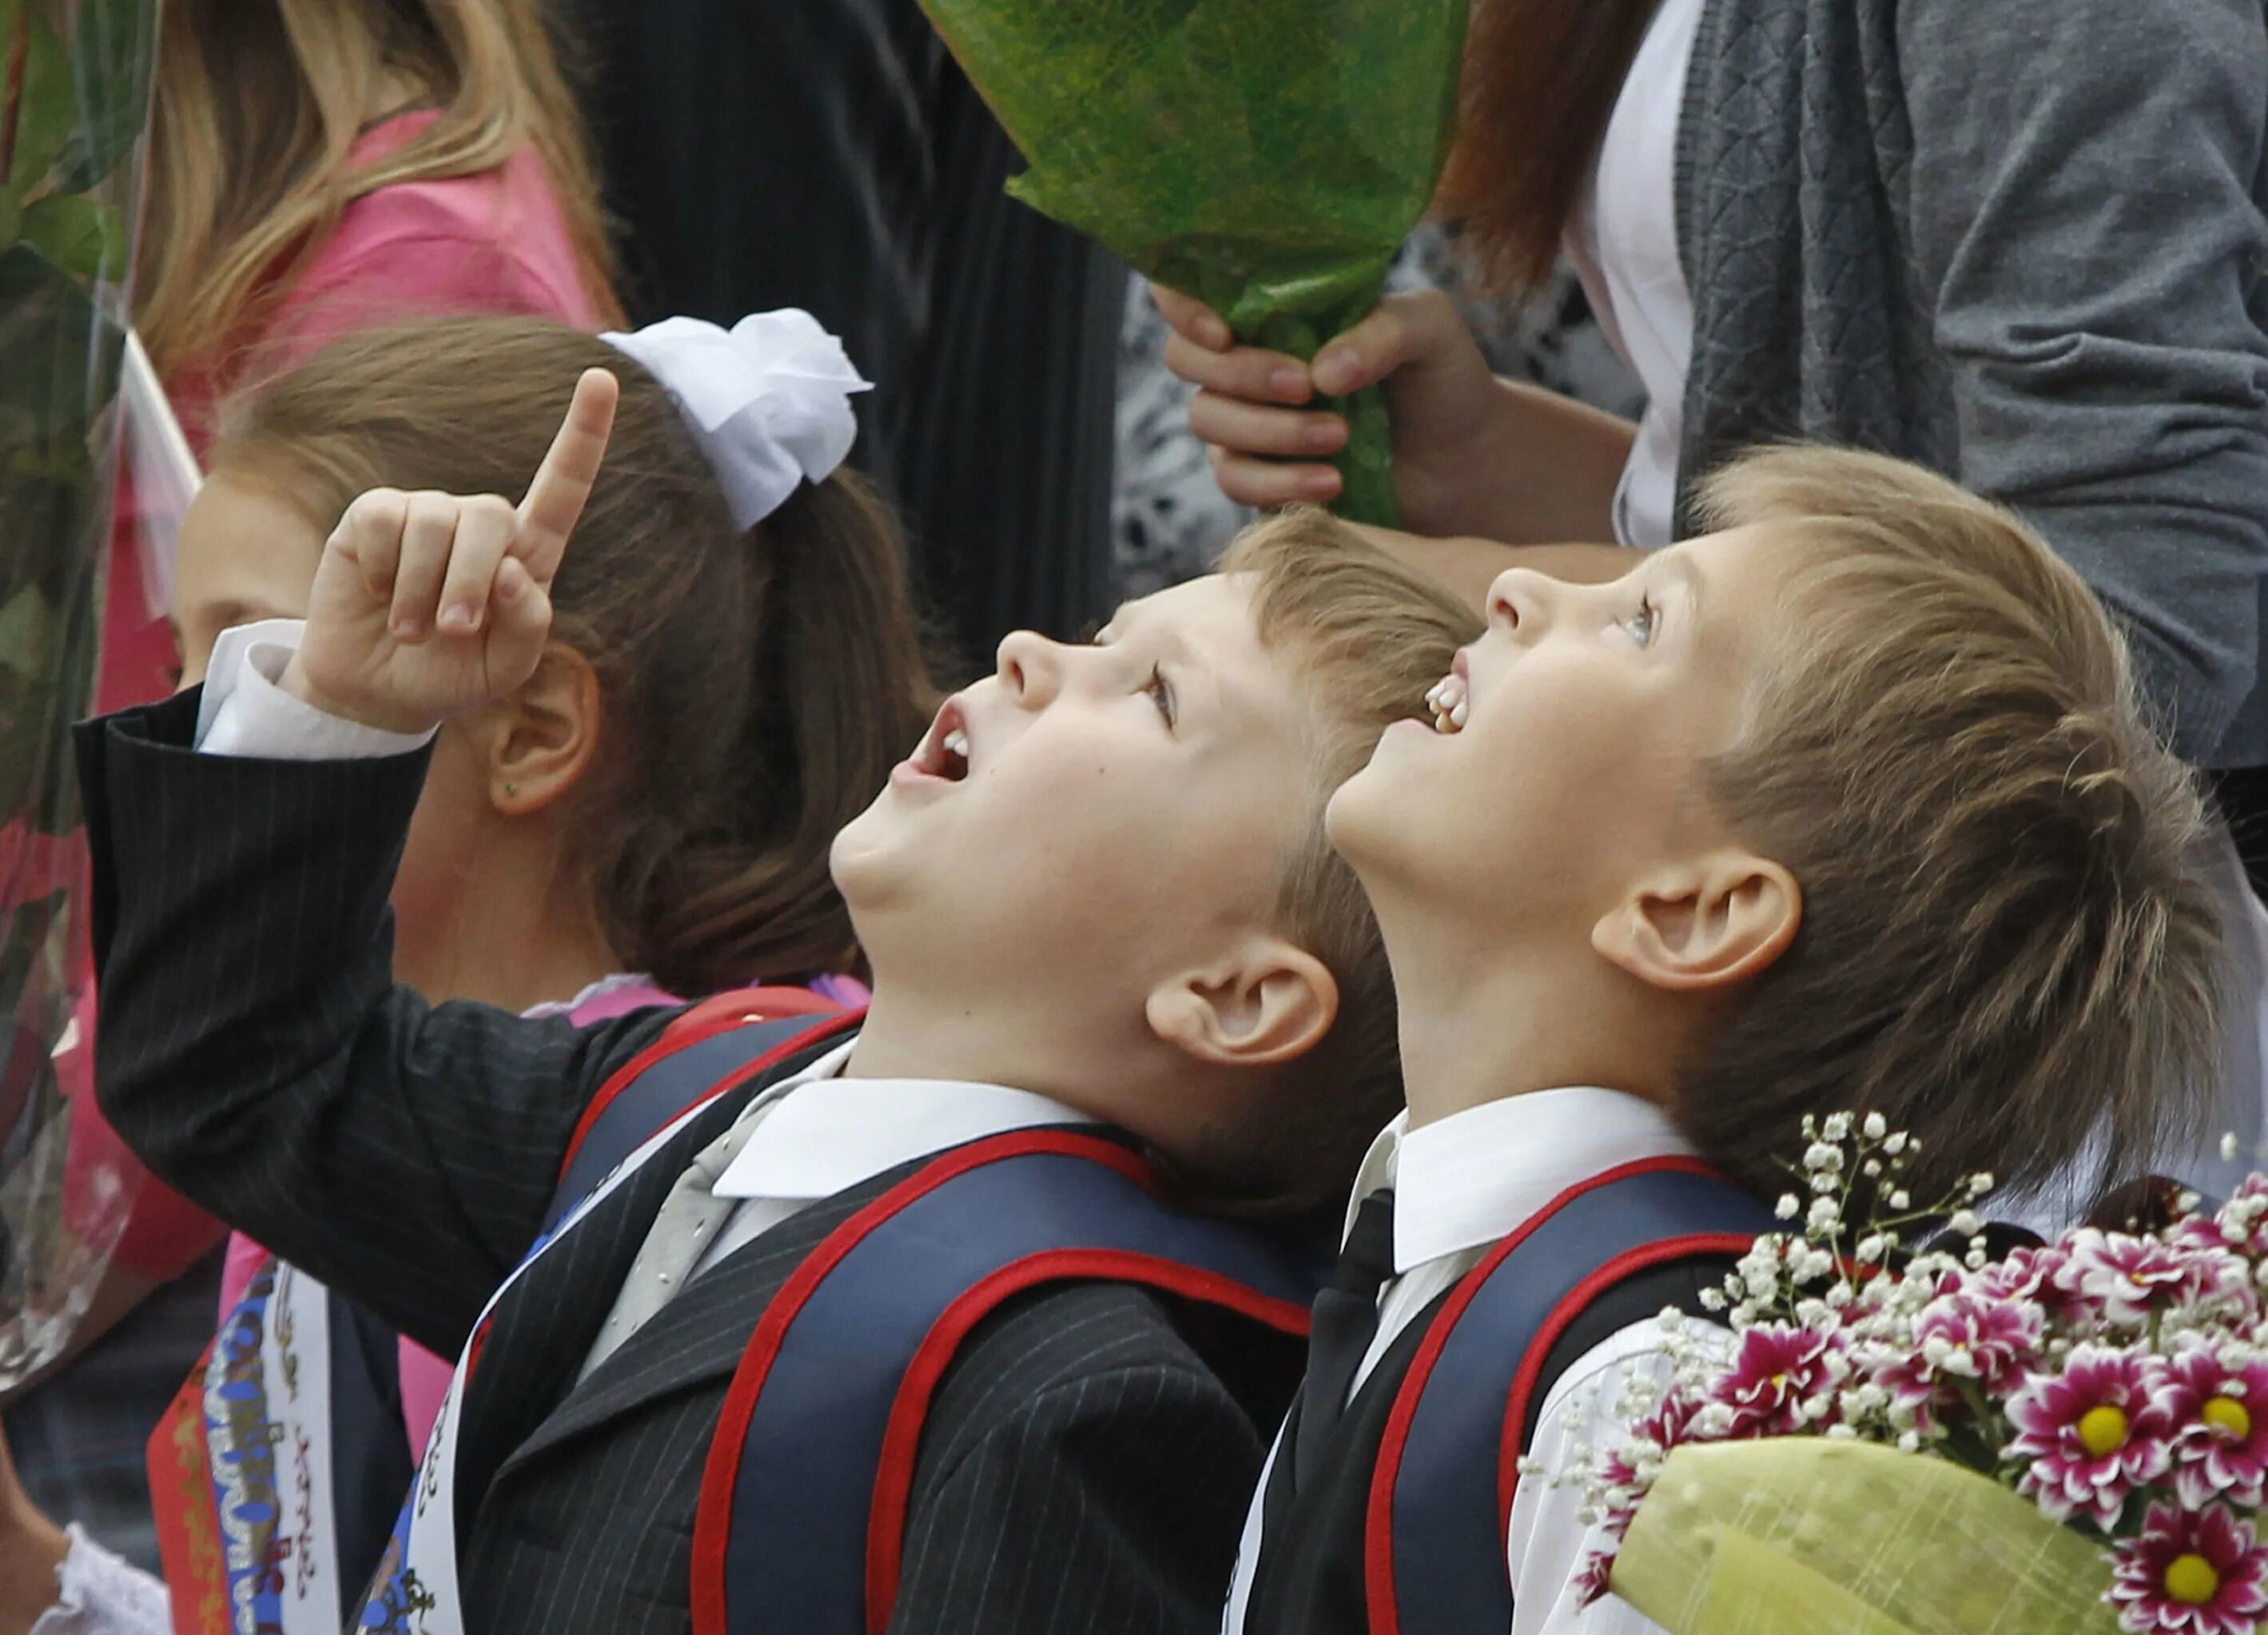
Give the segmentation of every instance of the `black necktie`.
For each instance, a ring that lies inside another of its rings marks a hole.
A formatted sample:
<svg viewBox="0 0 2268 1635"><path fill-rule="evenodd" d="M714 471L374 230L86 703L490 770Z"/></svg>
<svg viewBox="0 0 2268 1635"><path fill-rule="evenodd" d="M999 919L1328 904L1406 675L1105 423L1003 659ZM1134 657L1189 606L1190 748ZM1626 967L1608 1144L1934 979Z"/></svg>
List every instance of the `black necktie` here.
<svg viewBox="0 0 2268 1635"><path fill-rule="evenodd" d="M1294 1473L1303 1484L1325 1469L1325 1449L1340 1422L1359 1366L1375 1337L1379 1324L1378 1299L1382 1286L1394 1272L1394 1193L1389 1189L1372 1194L1362 1204L1329 1282L1314 1300L1307 1372L1296 1433Z"/></svg>

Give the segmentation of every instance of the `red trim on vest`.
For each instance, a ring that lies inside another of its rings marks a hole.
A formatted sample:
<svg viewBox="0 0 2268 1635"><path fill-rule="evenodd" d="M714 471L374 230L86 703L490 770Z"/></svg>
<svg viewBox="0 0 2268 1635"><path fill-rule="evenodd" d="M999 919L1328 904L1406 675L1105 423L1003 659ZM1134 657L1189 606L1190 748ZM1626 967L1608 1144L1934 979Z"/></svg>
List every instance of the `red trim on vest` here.
<svg viewBox="0 0 2268 1635"><path fill-rule="evenodd" d="M911 1203L964 1173L1004 1158L1048 1152L1089 1159L1118 1170L1140 1184L1148 1185L1148 1167L1136 1153L1115 1142L1065 1131L1032 1131L980 1141L942 1156L871 1203L834 1231L788 1278L759 1322L727 1392L707 1459L698 1504L692 1555L692 1621L695 1635L728 1635L726 1587L732 1501L741 1450L762 1391L791 1324L821 1282L859 1243Z"/></svg>
<svg viewBox="0 0 2268 1635"><path fill-rule="evenodd" d="M1719 1255L1742 1255L1755 1245L1755 1234L1704 1233L1659 1241L1616 1257L1577 1285L1548 1316L1514 1379L1509 1398L1500 1451L1498 1492L1499 1538L1507 1549L1510 1511L1517 1494L1521 1435L1537 1381L1552 1348L1595 1297L1630 1276L1677 1260Z"/></svg>
<svg viewBox="0 0 2268 1635"><path fill-rule="evenodd" d="M178 1635L227 1635L232 1625L203 1409L204 1387L217 1336L164 1412L146 1445L146 1465L164 1577L168 1587L172 1627Z"/></svg>
<svg viewBox="0 0 2268 1635"><path fill-rule="evenodd" d="M1492 1249L1460 1283L1427 1333L1400 1388L1387 1425L1366 1506L1365 1529L1365 1577L1370 1629L1373 1635L1400 1635L1392 1550L1392 1499L1418 1403L1431 1374L1456 1325L1491 1273L1542 1225L1575 1199L1600 1187L1637 1174L1683 1171L1715 1177L1719 1172L1697 1158L1671 1155L1632 1161L1605 1171L1571 1186L1551 1200Z"/></svg>
<svg viewBox="0 0 2268 1635"><path fill-rule="evenodd" d="M602 1085L577 1124L558 1171L563 1180L601 1116L637 1078L667 1057L715 1036L755 1021L777 1019L752 1013L747 1006L766 990L719 997L739 1002L727 1007L708 1000L674 1018L656 1041L629 1061ZM703 1105L772 1067L799 1051L859 1024L866 1013L862 1009L830 1016L785 1042L738 1072L718 1081L678 1115Z"/></svg>
<svg viewBox="0 0 2268 1635"><path fill-rule="evenodd" d="M1305 1338L1311 1324L1308 1307L1270 1297L1223 1275L1152 1256L1112 1249L1064 1249L1036 1254L1012 1263L973 1286L946 1309L920 1344L894 1402L880 1460L867 1542L867 1618L870 1635L886 1635L899 1587L904 1530L919 1440L934 1391L969 1330L1012 1296L1046 1281L1078 1279L1106 1280L1147 1286L1233 1311L1296 1338Z"/></svg>

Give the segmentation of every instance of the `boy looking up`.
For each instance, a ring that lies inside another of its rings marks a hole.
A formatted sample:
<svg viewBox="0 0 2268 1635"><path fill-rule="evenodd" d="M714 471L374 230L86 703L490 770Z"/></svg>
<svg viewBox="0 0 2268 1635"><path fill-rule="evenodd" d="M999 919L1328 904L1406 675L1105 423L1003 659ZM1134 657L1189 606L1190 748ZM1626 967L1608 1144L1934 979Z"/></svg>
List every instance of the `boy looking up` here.
<svg viewBox="0 0 2268 1635"><path fill-rule="evenodd" d="M1515 569L1494 582L1487 630L1431 694L1436 725L1396 725L1329 806L1329 832L1375 906L1397 983L1408 1107L1365 1160L1340 1270L1316 1307L1310 1374L1250 1520L1228 1620L1232 1631L1629 1631L1652 1627L1617 1602L1579 1613L1575 1580L1590 1548L1580 1491L1550 1484L1579 1445L1609 1445L1624 1376L1657 1365L1665 1306L1695 1312L1789 1182L1805 1116L1874 1112L1919 1145L1904 1183L1926 1207L1980 1170L2020 1186L2058 1173L2096 1141L2129 1175L2199 1121L2217 1065L2218 936L2211 896L2192 869L2203 816L2189 777L2139 718L2124 644L2084 585L2014 518L1915 468L1859 453L1783 449L1734 464L1709 488L1710 534L1647 556L1617 582L1573 586Z"/></svg>
<svg viewBox="0 0 2268 1635"><path fill-rule="evenodd" d="M1295 519L1248 539L1223 575L1130 605L1091 647L1012 637L993 674L955 695L834 855L874 977L871 1015L781 1041L760 1029L681 1030L655 1013L581 1031L466 1005L428 1006L389 983L386 892L435 722L516 687L544 650L548 584L600 464L613 389L593 372L523 504L378 492L351 506L328 546L303 633L260 627L226 637L204 696L92 725L81 743L97 867L106 1111L157 1169L214 1211L432 1348L470 1349L364 1624L442 1631L917 1631L1189 1630L1215 1626L1244 1497L1298 1371L1302 1307L1270 1235L1206 1218L1293 1212L1339 1189L1397 1093L1388 975L1359 887L1323 841L1322 802L1474 628L1469 617L1368 552L1315 550ZM603 1182L585 1146L656 1095L660 1102Z"/></svg>

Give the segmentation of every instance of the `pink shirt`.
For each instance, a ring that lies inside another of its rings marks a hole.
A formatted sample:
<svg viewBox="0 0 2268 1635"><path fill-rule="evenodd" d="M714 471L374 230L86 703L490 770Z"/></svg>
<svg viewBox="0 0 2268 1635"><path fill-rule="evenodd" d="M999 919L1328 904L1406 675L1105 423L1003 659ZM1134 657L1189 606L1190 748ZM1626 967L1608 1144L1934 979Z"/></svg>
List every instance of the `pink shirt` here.
<svg viewBox="0 0 2268 1635"><path fill-rule="evenodd" d="M499 167L471 174L388 185L348 203L335 230L309 259L261 329L241 338L215 366L188 372L166 383L176 413L201 460L210 444L218 400L227 393L303 361L327 342L361 328L423 316L500 313L552 317L586 329L598 325L558 197L536 151L524 147ZM136 535L130 482L122 482L106 598L96 713L105 713L161 699L173 689L177 653L162 609L151 609ZM114 1255L119 1263L159 1281L177 1276L221 1239L222 1226L147 1175L100 1123L91 1096L83 1096L73 1109L73 1196L96 1166L139 1176L133 1210ZM364 167L400 149L441 117L428 108L387 120L364 132L350 151L350 168ZM75 1212L82 1216L99 1206L81 1198ZM90 1037L94 1018L80 1019Z"/></svg>

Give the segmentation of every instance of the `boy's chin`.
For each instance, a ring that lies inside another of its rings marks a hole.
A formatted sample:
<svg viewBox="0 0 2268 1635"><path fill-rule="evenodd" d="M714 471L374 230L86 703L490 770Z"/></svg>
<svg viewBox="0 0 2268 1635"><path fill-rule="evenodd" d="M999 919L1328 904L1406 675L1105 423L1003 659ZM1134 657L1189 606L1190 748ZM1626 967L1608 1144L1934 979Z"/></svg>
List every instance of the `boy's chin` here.
<svg viewBox="0 0 2268 1635"><path fill-rule="evenodd" d="M1365 768L1335 792L1325 806L1324 821L1325 834L1334 851L1359 873L1366 857L1373 857L1392 842L1394 793L1387 779L1381 778L1373 768Z"/></svg>

